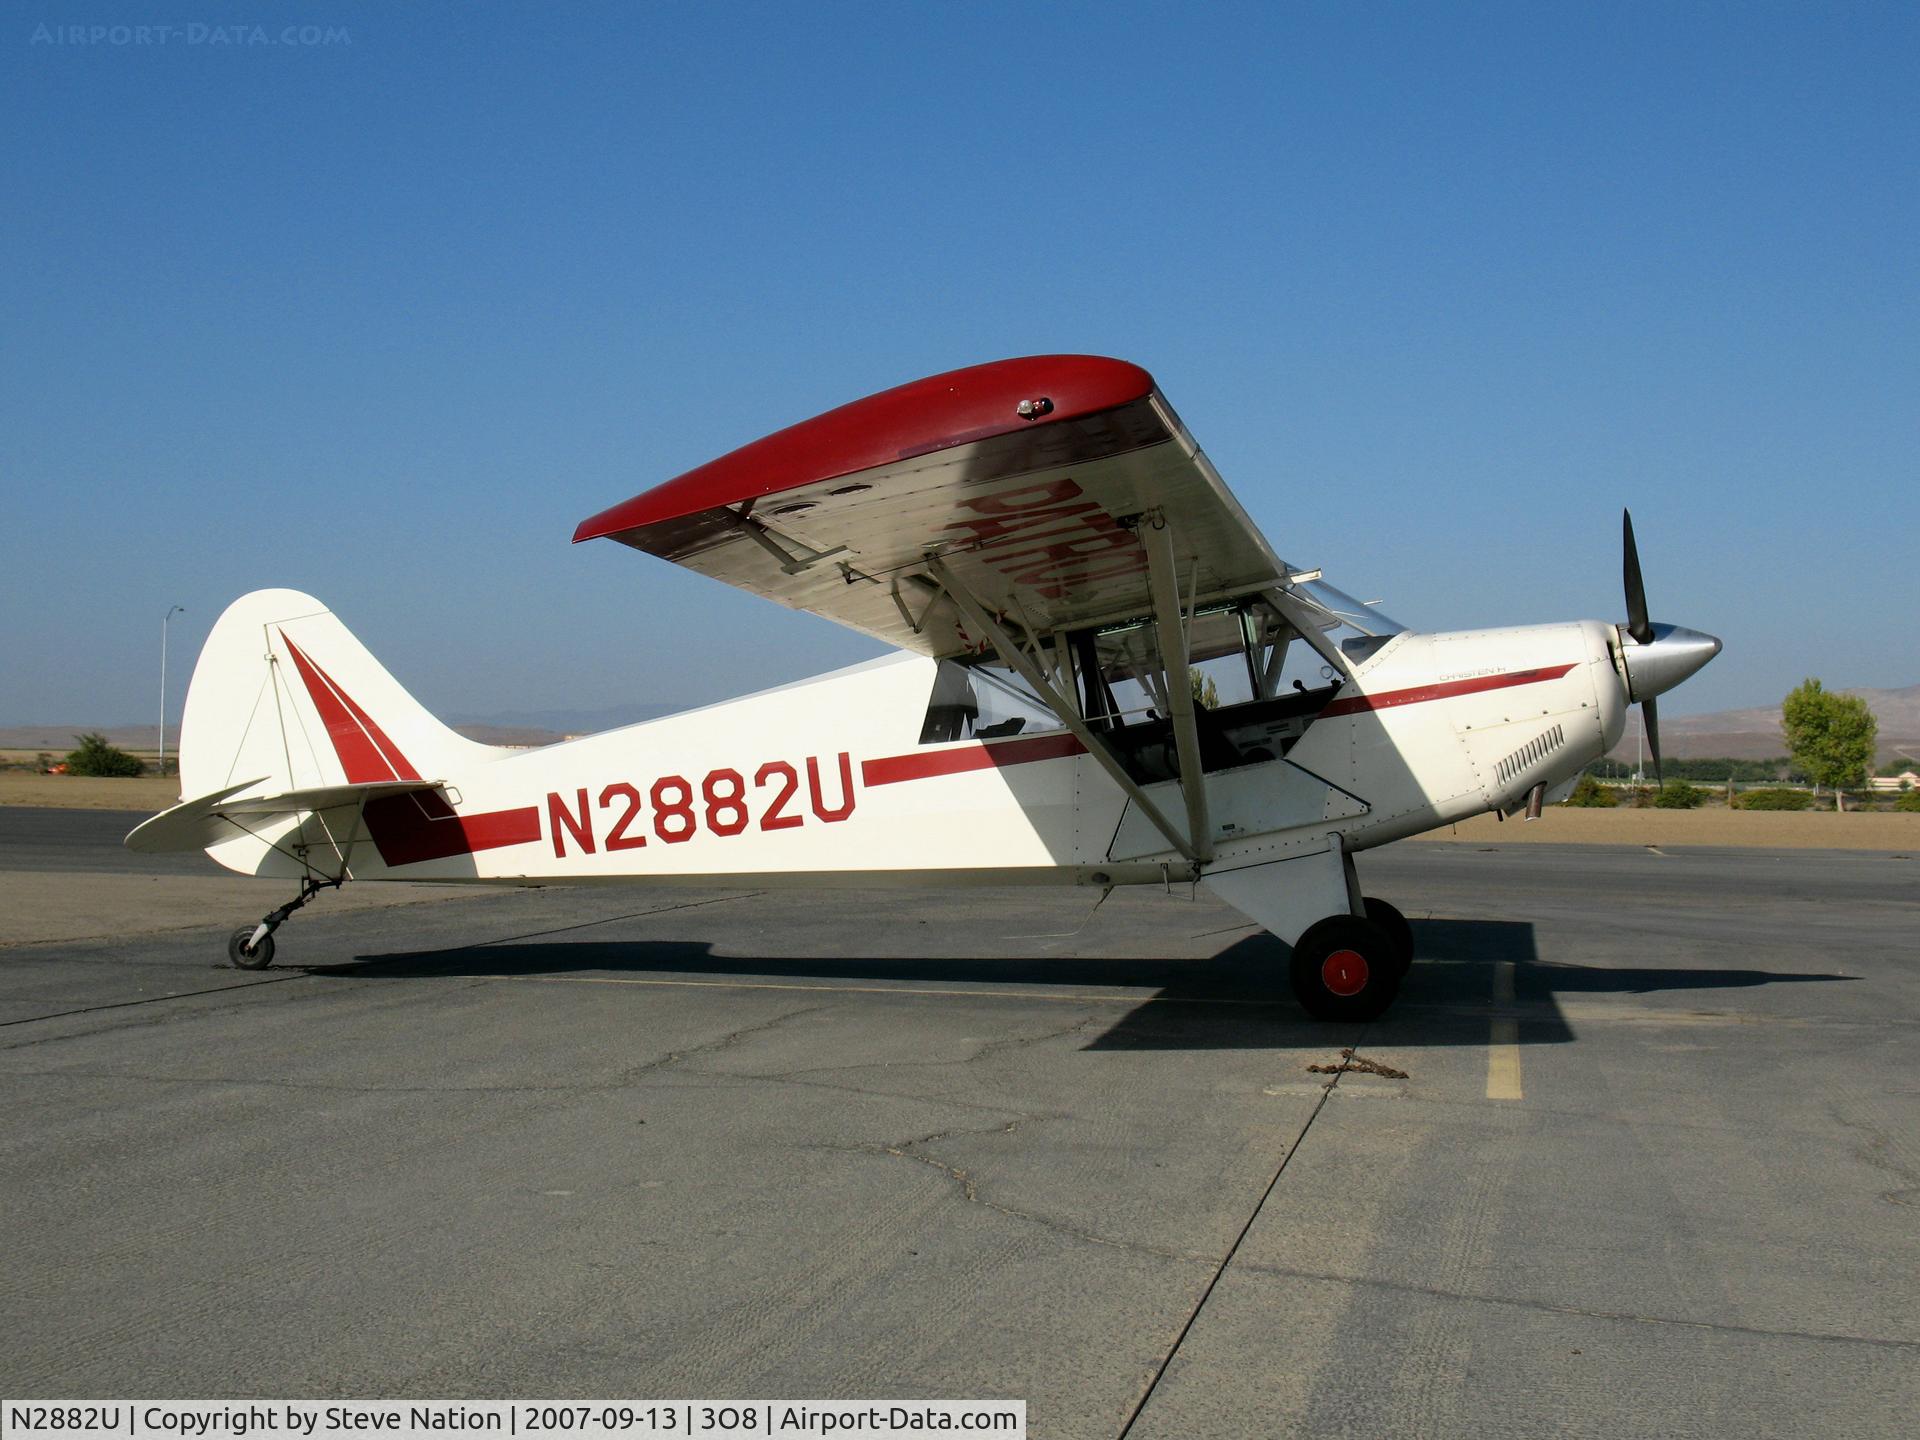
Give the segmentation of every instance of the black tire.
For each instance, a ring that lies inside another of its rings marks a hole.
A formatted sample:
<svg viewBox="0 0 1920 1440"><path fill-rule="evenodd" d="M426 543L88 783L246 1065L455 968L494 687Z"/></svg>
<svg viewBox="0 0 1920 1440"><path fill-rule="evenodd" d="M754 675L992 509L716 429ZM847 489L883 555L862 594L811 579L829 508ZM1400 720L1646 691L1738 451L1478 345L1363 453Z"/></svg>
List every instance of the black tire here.
<svg viewBox="0 0 1920 1440"><path fill-rule="evenodd" d="M230 961L237 969L264 969L271 965L274 956L275 942L271 933L261 939L257 945L250 947L248 943L258 927L253 924L236 929L230 936L227 949Z"/></svg>
<svg viewBox="0 0 1920 1440"><path fill-rule="evenodd" d="M1414 940L1410 923L1399 909L1390 903L1376 897L1368 896L1363 901L1367 919L1380 926L1393 942L1399 955L1403 977L1414 960Z"/></svg>
<svg viewBox="0 0 1920 1440"><path fill-rule="evenodd" d="M1290 969L1291 986L1302 1007L1316 1020L1344 1022L1368 1022L1383 1014L1397 995L1404 971L1391 934L1373 921L1349 915L1330 916L1312 925L1294 946Z"/></svg>

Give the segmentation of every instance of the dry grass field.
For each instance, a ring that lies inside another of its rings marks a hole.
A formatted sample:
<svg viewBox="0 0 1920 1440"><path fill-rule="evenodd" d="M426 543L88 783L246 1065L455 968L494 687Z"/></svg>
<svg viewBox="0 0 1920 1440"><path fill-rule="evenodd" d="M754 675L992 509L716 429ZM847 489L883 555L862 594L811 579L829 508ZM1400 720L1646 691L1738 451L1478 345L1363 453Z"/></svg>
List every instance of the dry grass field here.
<svg viewBox="0 0 1920 1440"><path fill-rule="evenodd" d="M1611 844L1665 847L1685 845L1886 850L1920 849L1920 814L1730 811L1720 808L1694 810L1578 809L1550 808L1538 822L1500 821L1488 815L1419 838L1505 844L1536 843ZM0 771L0 805L159 811L177 802L177 781L171 778L97 779Z"/></svg>
<svg viewBox="0 0 1920 1440"><path fill-rule="evenodd" d="M40 774L27 771L0 771L0 805L70 808L159 811L179 802L178 777L145 776L130 778L101 778Z"/></svg>
<svg viewBox="0 0 1920 1440"><path fill-rule="evenodd" d="M1538 821L1500 820L1489 814L1417 838L1424 840L1451 840L1502 845L1525 843L1633 845L1660 848L1687 846L1838 849L1888 851L1920 851L1920 813L1867 813L1732 811L1722 808L1691 810L1627 809L1576 809L1549 807Z"/></svg>

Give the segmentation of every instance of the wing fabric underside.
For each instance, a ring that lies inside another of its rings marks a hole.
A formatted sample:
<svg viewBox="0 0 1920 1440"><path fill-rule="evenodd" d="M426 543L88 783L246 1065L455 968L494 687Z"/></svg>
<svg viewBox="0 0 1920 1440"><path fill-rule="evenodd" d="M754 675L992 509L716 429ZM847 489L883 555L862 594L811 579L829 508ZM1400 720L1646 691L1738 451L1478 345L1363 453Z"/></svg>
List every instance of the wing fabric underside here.
<svg viewBox="0 0 1920 1440"><path fill-rule="evenodd" d="M1279 582L1284 568L1141 369L1098 357L1048 356L975 367L873 396L753 444L582 523L575 540L606 536L794 608L814 612L913 652L957 657L983 648L929 571L931 556L983 604L1033 637L1143 616L1153 609L1139 523L1164 524L1172 531L1181 597L1191 605L1247 594Z"/></svg>

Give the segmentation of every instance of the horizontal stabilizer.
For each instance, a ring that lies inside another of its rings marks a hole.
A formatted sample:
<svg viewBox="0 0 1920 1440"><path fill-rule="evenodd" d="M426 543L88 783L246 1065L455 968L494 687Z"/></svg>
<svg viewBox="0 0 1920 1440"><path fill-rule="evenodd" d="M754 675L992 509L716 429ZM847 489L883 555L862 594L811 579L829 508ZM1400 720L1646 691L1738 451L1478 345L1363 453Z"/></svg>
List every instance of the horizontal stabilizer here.
<svg viewBox="0 0 1920 1440"><path fill-rule="evenodd" d="M148 819L131 831L123 841L130 852L163 853L201 850L252 831L268 821L341 808L358 809L364 802L382 797L443 789L441 781L407 780L316 786L261 795L241 794L264 782L252 780L181 803Z"/></svg>

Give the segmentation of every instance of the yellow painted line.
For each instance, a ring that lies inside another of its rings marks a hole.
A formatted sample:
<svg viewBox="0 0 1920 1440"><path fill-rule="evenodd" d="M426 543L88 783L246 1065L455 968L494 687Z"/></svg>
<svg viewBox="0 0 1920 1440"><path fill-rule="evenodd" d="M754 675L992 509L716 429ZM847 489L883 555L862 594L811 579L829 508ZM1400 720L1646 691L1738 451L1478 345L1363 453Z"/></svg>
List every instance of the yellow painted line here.
<svg viewBox="0 0 1920 1440"><path fill-rule="evenodd" d="M1511 1018L1495 1018L1491 1021L1485 1094L1489 1100L1516 1101L1523 1099L1520 1050L1518 1044L1518 1021ZM1511 1006L1515 999L1513 962L1503 961L1496 964L1493 979L1493 1000L1496 1005Z"/></svg>
<svg viewBox="0 0 1920 1440"><path fill-rule="evenodd" d="M553 984L591 984L688 988L707 988L899 995L918 997L966 997L1128 1005L1169 1004L1207 1005L1242 1008L1265 1008L1294 1005L1291 999L1270 1000L1176 996L1029 991L1021 989L983 989L839 985L800 983L690 980L647 978L579 976L517 976L468 974L443 977L448 979Z"/></svg>

